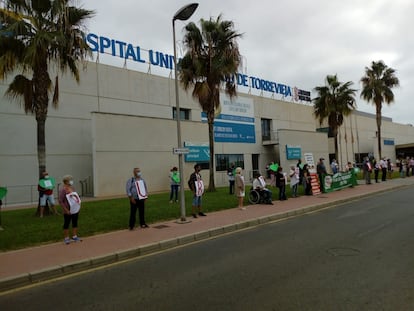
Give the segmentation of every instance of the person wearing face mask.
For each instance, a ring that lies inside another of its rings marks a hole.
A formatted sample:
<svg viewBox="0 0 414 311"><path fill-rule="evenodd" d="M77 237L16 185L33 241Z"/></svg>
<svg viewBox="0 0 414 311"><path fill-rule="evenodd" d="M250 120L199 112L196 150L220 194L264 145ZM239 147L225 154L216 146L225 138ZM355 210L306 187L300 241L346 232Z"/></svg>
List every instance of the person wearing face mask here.
<svg viewBox="0 0 414 311"><path fill-rule="evenodd" d="M71 241L69 237L69 226L72 222L72 241L76 242L82 241L77 235L78 231L78 221L80 206L80 199L75 191L73 179L72 175L65 175L62 180L63 182L63 186L59 192L59 202L61 206L63 211L64 221L63 229L64 235L64 243L68 245ZM70 198L71 202L68 202ZM75 202L75 205L72 203Z"/></svg>
<svg viewBox="0 0 414 311"><path fill-rule="evenodd" d="M202 196L204 192L204 184L200 174L201 168L202 167L198 164L197 163L194 167L194 171L190 176L189 180L188 181L188 185L192 192L193 192L192 209L192 214L193 218L197 218L199 216L205 216L207 215L202 212ZM197 213L198 210L198 215Z"/></svg>
<svg viewBox="0 0 414 311"><path fill-rule="evenodd" d="M129 230L133 230L135 226L136 220L136 212L138 208L138 211L140 227L144 229L149 227L145 221L145 201L148 197L148 192L146 183L142 176L140 168L133 168L133 177L129 179L126 184L126 192L130 202Z"/></svg>
<svg viewBox="0 0 414 311"><path fill-rule="evenodd" d="M48 203L51 208L52 208L55 215L59 214L56 209L55 205L55 201L53 193L53 189L55 185L55 181L46 171L42 173L42 177L39 181L38 185L39 199L39 204L40 212L39 210L40 218L42 218L43 217L45 208L47 203Z"/></svg>

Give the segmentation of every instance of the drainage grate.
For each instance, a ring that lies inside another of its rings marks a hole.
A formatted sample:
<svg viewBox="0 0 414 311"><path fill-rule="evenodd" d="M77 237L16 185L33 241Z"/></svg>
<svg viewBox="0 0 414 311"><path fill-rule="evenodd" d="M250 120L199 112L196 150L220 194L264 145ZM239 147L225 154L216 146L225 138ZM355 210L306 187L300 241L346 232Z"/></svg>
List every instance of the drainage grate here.
<svg viewBox="0 0 414 311"><path fill-rule="evenodd" d="M156 225L158 226L153 226L153 228L160 229L168 228L170 226L166 225Z"/></svg>

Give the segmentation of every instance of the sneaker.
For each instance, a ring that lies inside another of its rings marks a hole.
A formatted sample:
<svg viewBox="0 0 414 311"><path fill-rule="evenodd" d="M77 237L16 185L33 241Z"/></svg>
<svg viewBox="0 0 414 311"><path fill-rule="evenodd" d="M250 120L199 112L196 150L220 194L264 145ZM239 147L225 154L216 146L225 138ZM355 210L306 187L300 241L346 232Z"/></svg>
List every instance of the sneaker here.
<svg viewBox="0 0 414 311"><path fill-rule="evenodd" d="M196 214L192 214L193 218L197 218L197 215Z"/></svg>
<svg viewBox="0 0 414 311"><path fill-rule="evenodd" d="M246 210L246 208L245 207L241 207L238 209L242 210Z"/></svg>
<svg viewBox="0 0 414 311"><path fill-rule="evenodd" d="M205 216L207 215L202 212L199 212L198 215L201 216Z"/></svg>
<svg viewBox="0 0 414 311"><path fill-rule="evenodd" d="M173 203L172 199L171 201L170 199L169 203Z"/></svg>
<svg viewBox="0 0 414 311"><path fill-rule="evenodd" d="M72 239L74 242L81 242L82 240L77 236L73 236Z"/></svg>
<svg viewBox="0 0 414 311"><path fill-rule="evenodd" d="M67 244L65 245L70 244L70 240L67 236L67 238L64 238L64 243Z"/></svg>

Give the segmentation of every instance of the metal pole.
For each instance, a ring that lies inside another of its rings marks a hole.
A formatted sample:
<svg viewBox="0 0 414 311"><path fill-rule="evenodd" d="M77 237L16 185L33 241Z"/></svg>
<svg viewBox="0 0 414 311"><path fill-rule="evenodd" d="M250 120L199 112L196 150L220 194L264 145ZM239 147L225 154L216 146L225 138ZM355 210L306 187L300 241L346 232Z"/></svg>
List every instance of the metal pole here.
<svg viewBox="0 0 414 311"><path fill-rule="evenodd" d="M174 61L175 83L176 109L177 132L178 148L182 148L181 130L180 113L180 109L178 89L177 67L176 50L175 26L175 19L172 20L173 32ZM185 223L183 222L188 222L186 219L185 196L184 187L184 182L183 165L184 167L183 158L183 154L179 153L178 156L179 164L180 186L180 209L181 213L180 222Z"/></svg>

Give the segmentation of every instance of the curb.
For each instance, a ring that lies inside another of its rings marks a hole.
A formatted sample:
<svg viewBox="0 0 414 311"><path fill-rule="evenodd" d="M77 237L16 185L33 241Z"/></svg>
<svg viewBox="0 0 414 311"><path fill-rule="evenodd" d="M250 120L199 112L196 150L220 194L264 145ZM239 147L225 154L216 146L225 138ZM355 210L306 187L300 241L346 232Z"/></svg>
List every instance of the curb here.
<svg viewBox="0 0 414 311"><path fill-rule="evenodd" d="M47 281L49 281L76 273L110 265L116 263L163 251L217 237L223 235L259 226L265 224L306 214L330 207L334 207L341 204L387 191L391 191L400 188L408 186L406 185L397 185L389 188L338 200L334 202L321 203L312 205L286 212L281 212L220 227L210 229L171 239L144 245L139 247L125 250L119 252L70 263L7 278L0 279L0 295L5 292Z"/></svg>

